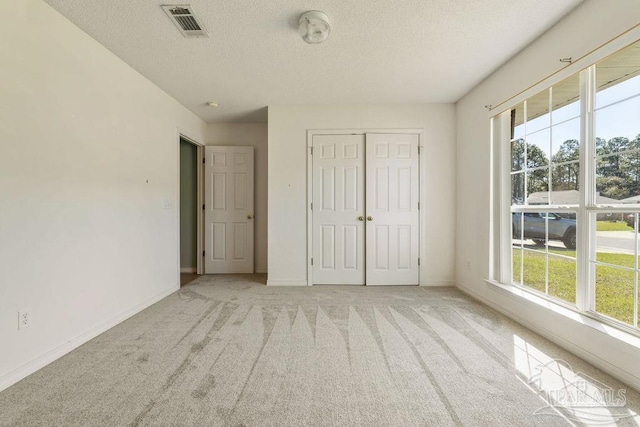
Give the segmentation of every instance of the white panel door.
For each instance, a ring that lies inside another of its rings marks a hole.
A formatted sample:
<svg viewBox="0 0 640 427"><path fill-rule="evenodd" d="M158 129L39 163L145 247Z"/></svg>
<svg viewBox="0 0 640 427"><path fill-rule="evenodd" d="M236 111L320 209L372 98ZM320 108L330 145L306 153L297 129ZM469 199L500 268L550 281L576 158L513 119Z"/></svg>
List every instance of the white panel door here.
<svg viewBox="0 0 640 427"><path fill-rule="evenodd" d="M419 230L419 213L418 209L419 187L418 134L366 134L366 141L366 284L371 285L418 285Z"/></svg>
<svg viewBox="0 0 640 427"><path fill-rule="evenodd" d="M228 273L254 273L254 158L253 147L213 146L205 146L205 153L205 256L205 274Z"/></svg>
<svg viewBox="0 0 640 427"><path fill-rule="evenodd" d="M313 139L312 204L313 284L348 284L361 285L365 283L365 253L364 192L365 164L364 151L365 135L315 135Z"/></svg>

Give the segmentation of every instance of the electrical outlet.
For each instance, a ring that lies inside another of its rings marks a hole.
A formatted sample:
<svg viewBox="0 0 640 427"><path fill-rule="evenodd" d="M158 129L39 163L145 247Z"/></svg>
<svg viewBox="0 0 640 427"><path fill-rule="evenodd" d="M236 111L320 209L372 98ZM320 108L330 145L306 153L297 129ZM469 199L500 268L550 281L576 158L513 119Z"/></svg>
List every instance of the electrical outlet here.
<svg viewBox="0 0 640 427"><path fill-rule="evenodd" d="M22 329L31 326L32 321L32 317L31 310L29 309L23 309L18 312L19 322L19 329Z"/></svg>

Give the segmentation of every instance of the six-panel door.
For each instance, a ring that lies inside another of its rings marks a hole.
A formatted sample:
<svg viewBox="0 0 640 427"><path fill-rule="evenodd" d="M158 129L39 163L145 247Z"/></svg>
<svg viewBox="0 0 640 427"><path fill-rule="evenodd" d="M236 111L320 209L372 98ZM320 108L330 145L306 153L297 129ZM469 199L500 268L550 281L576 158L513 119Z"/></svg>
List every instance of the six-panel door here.
<svg viewBox="0 0 640 427"><path fill-rule="evenodd" d="M365 283L364 188L364 135L316 135L313 139L313 197L312 201L313 223L313 276L315 284L348 284L361 285Z"/></svg>
<svg viewBox="0 0 640 427"><path fill-rule="evenodd" d="M418 212L418 134L369 134L365 135L313 135L312 207L313 284L393 284L416 285L418 280L419 217Z"/></svg>
<svg viewBox="0 0 640 427"><path fill-rule="evenodd" d="M418 135L412 134L366 134L366 248L366 284L371 285L418 285L419 232L418 187L419 180Z"/></svg>
<svg viewBox="0 0 640 427"><path fill-rule="evenodd" d="M254 273L254 200L253 196L254 180L254 164L253 147L215 146L205 146L205 153L205 250L205 261L204 265L206 274L225 273Z"/></svg>

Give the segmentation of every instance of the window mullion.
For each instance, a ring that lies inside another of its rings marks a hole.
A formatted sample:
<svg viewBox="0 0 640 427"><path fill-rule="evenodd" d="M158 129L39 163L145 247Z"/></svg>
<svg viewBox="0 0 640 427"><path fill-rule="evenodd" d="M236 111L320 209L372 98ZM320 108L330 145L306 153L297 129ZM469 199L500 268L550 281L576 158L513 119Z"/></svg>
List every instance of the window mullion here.
<svg viewBox="0 0 640 427"><path fill-rule="evenodd" d="M593 130L593 110L595 95L595 65L582 71L580 75L581 121L580 152L579 158L580 166L579 187L581 191L577 215L579 232L578 231L577 260L576 304L579 310L594 310L595 293L594 289L595 277L595 267L590 259L595 259L596 236L593 218L597 213L591 211L587 208L595 206L595 140Z"/></svg>

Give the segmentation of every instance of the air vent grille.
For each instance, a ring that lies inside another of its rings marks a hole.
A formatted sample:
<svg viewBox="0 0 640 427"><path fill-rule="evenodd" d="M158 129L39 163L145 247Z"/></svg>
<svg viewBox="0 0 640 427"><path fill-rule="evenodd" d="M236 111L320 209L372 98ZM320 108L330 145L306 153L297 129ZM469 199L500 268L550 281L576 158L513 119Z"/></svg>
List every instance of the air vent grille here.
<svg viewBox="0 0 640 427"><path fill-rule="evenodd" d="M198 21L190 5L162 5L161 7L183 35L185 37L189 38L208 37L208 35L204 28Z"/></svg>
<svg viewBox="0 0 640 427"><path fill-rule="evenodd" d="M176 16L175 19L183 30L186 31L200 31L202 30L195 19L191 16Z"/></svg>

